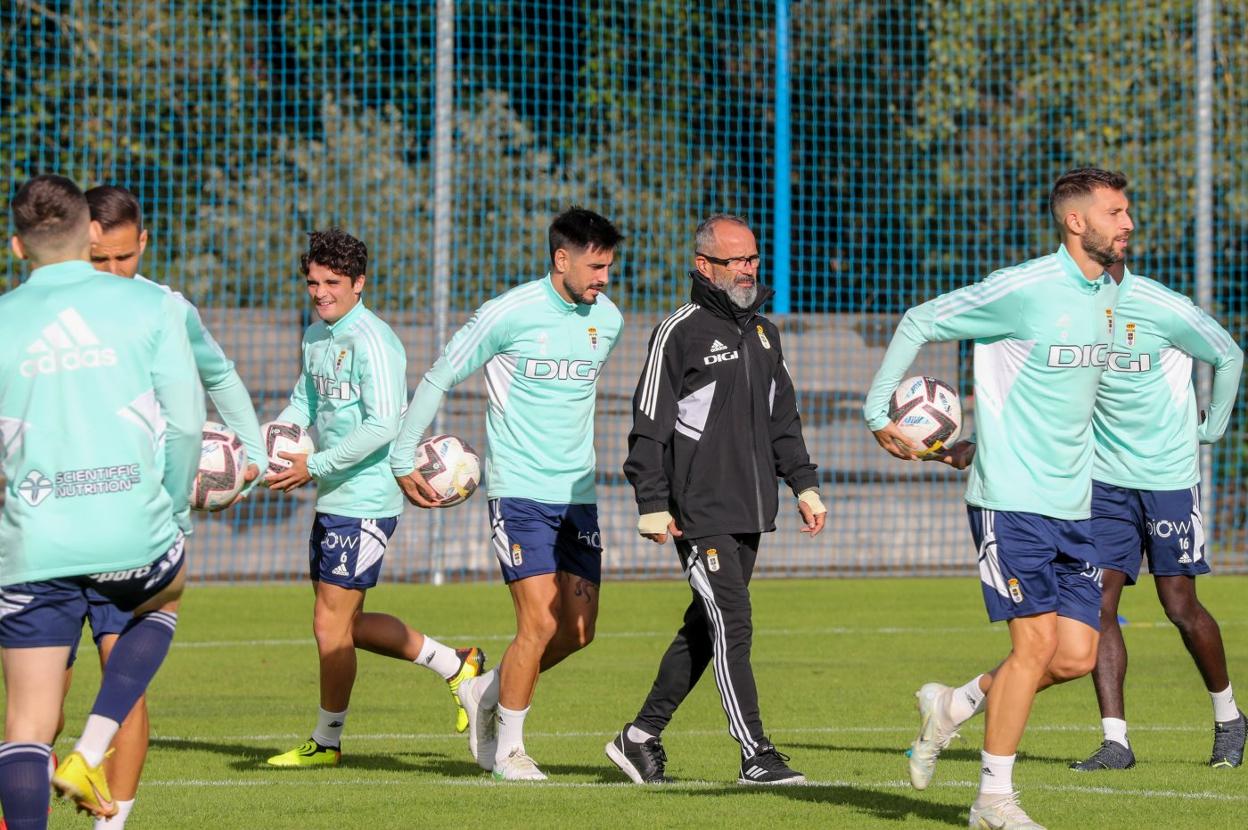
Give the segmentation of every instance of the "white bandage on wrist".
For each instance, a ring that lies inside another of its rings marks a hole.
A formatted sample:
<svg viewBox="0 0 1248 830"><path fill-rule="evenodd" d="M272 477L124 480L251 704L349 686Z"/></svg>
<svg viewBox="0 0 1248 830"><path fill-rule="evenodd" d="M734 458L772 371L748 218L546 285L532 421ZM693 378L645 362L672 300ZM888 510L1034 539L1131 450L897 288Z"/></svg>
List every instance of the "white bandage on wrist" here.
<svg viewBox="0 0 1248 830"><path fill-rule="evenodd" d="M798 497L799 503L806 503L811 509L813 514L817 515L828 512L822 501L817 490L811 488L801 492Z"/></svg>
<svg viewBox="0 0 1248 830"><path fill-rule="evenodd" d="M660 534L664 534L668 532L669 525L674 519L668 511L661 511L641 515L638 522L638 530L641 535Z"/></svg>

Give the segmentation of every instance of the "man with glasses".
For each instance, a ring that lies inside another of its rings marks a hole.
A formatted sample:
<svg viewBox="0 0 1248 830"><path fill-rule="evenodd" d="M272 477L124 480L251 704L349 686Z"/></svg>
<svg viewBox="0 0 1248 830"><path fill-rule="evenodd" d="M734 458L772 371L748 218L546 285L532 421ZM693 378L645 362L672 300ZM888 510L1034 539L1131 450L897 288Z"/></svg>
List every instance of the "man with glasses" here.
<svg viewBox="0 0 1248 830"><path fill-rule="evenodd" d="M658 325L651 336L647 358L634 397L634 418L624 470L634 487L640 514L639 533L660 545L671 535L694 594L681 627L660 663L658 675L640 713L604 748L608 757L635 783L665 783L666 756L659 736L712 660L730 735L741 745L741 785L786 785L804 781L764 734L750 659L752 631L749 585L762 533L774 531L778 502L775 475L782 476L797 498L803 532L818 535L827 517L817 489L818 477L803 440L794 387L785 364L777 327L757 312L772 293L757 283L760 260L756 239L745 220L719 213L704 220L697 229L691 300Z"/></svg>

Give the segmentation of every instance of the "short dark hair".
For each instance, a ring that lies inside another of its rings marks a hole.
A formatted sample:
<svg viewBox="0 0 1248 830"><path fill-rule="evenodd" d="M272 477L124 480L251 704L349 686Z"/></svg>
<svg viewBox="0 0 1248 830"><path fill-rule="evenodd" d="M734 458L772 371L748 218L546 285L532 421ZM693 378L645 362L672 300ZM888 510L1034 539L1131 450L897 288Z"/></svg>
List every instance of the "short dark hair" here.
<svg viewBox="0 0 1248 830"><path fill-rule="evenodd" d="M605 251L614 249L623 241L624 236L608 219L590 210L574 206L556 216L549 228L549 252L552 262L557 249L567 249L586 250L591 248Z"/></svg>
<svg viewBox="0 0 1248 830"><path fill-rule="evenodd" d="M1128 185L1128 180L1123 173L1091 167L1073 169L1062 175L1053 186L1049 198L1049 207L1053 220L1060 226L1062 222L1062 208L1070 199L1089 195L1097 188L1106 188L1117 191L1124 191Z"/></svg>
<svg viewBox="0 0 1248 830"><path fill-rule="evenodd" d="M305 277L308 273L310 263L316 263L340 275L355 279L366 275L368 258L365 244L336 226L323 230L309 233L308 249L300 256L300 270Z"/></svg>
<svg viewBox="0 0 1248 830"><path fill-rule="evenodd" d="M85 194L90 210L91 219L99 223L104 231L110 231L126 225L133 225L139 230L143 230L142 210L137 197L130 191L123 187L112 185L100 185L87 190Z"/></svg>
<svg viewBox="0 0 1248 830"><path fill-rule="evenodd" d="M17 235L25 246L35 252L41 249L54 249L72 241L74 236L85 233L90 217L88 205L82 192L73 181L59 175L39 175L25 182L9 205Z"/></svg>

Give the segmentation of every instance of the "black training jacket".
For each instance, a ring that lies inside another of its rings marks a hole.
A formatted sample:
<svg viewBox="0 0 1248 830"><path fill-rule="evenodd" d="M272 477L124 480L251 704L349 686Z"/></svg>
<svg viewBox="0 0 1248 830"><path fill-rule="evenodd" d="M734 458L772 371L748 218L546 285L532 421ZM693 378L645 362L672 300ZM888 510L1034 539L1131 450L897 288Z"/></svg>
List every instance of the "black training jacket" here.
<svg viewBox="0 0 1248 830"><path fill-rule="evenodd" d="M819 484L815 466L810 460L802 434L794 387L784 362L778 328L756 312L772 293L761 285L754 306L743 310L732 304L727 294L693 271L690 302L665 319L651 333L646 361L633 400L633 426L629 436L629 453L623 469L633 486L640 514L669 510L685 538L772 531L778 507L777 475L784 479L795 495Z"/></svg>

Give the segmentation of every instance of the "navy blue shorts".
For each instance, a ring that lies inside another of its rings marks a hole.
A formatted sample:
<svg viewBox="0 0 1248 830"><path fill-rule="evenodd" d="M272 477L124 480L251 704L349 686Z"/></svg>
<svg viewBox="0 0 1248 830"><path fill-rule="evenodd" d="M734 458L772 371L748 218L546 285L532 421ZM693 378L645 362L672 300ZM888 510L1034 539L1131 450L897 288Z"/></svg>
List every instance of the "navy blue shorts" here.
<svg viewBox="0 0 1248 830"><path fill-rule="evenodd" d="M1031 513L989 510L968 505L968 513L972 534L977 548L983 595L990 620L998 621L1050 612L1082 622L1098 631L1101 599L1101 570L1096 564L1096 551L1091 535L1091 520L1062 520Z"/></svg>
<svg viewBox="0 0 1248 830"><path fill-rule="evenodd" d="M111 635L119 635L132 618L130 613L124 612L96 590L88 587L85 591L88 606L86 619L90 626L93 640L98 648L103 637ZM76 660L79 642L72 647L67 666L72 667Z"/></svg>
<svg viewBox="0 0 1248 830"><path fill-rule="evenodd" d="M108 601L129 620L130 614L170 584L185 565L184 538L179 534L173 546L165 553L147 565L121 571L9 585L0 589L0 648L23 648L58 646L76 646L82 631L83 621L89 614L88 592L93 591Z"/></svg>
<svg viewBox="0 0 1248 830"><path fill-rule="evenodd" d="M1205 536L1201 511L1199 486L1173 491L1154 491L1126 488L1094 481L1092 501L1093 532L1101 566L1126 574L1127 584L1136 584L1144 554L1148 557L1150 572L1155 576L1195 576L1210 573L1210 568L1205 553Z"/></svg>
<svg viewBox="0 0 1248 830"><path fill-rule="evenodd" d="M377 584L387 546L397 526L398 517L365 519L327 514L317 512L309 541L309 572L312 581L321 581L349 589L365 590Z"/></svg>
<svg viewBox="0 0 1248 830"><path fill-rule="evenodd" d="M597 585L601 583L601 563L602 551L596 504L545 503L521 498L504 497L489 500L488 507L492 530L492 541L505 581L511 583L528 577L562 571L575 575Z"/></svg>

